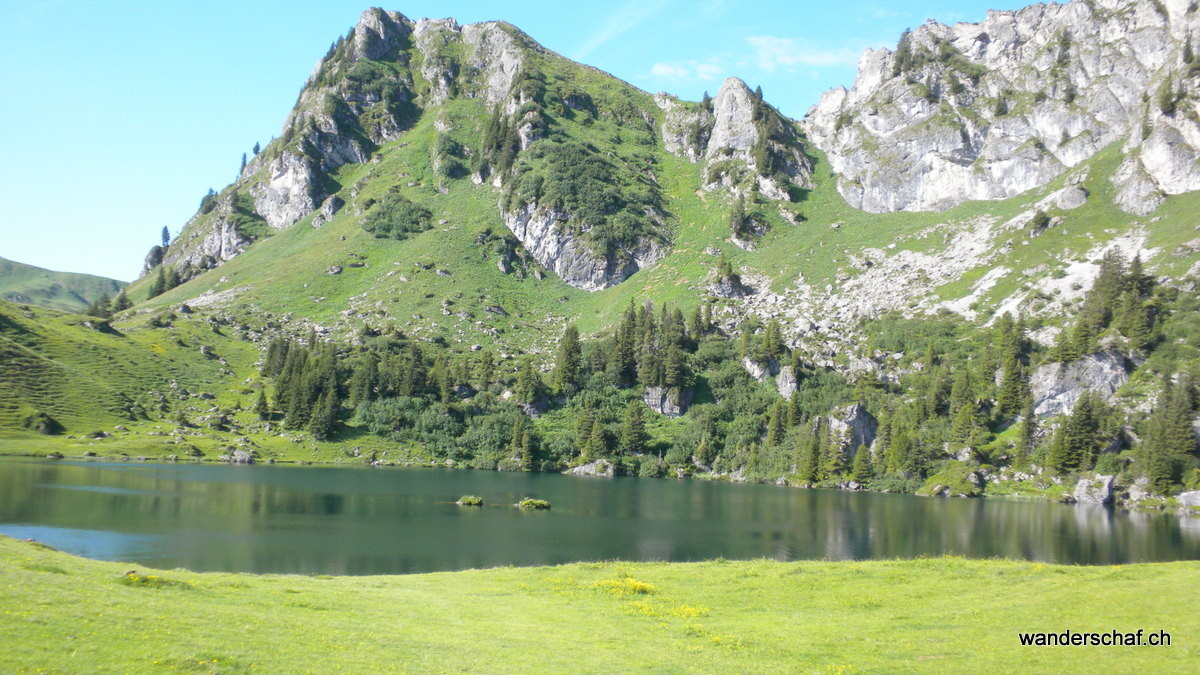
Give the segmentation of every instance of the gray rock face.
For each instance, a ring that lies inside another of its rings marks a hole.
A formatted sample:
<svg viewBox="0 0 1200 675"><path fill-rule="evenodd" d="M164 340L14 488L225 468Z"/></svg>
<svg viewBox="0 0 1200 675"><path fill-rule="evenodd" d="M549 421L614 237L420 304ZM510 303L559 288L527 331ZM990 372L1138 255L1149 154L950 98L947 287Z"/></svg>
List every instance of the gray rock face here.
<svg viewBox="0 0 1200 675"><path fill-rule="evenodd" d="M162 263L178 270L200 270L209 269L231 259L243 251L253 241L249 237L239 233L235 225L233 200L231 195L219 200L212 213L214 217L207 229L185 228L185 233L176 239L166 251L159 254ZM149 272L154 266L148 266L142 273ZM151 256L147 257L147 265L150 261ZM197 216L193 221L201 217Z"/></svg>
<svg viewBox="0 0 1200 675"><path fill-rule="evenodd" d="M753 360L747 356L742 359L743 368L758 382L764 382L768 377L772 377L780 373L780 365L777 359L769 359L764 362L760 362Z"/></svg>
<svg viewBox="0 0 1200 675"><path fill-rule="evenodd" d="M1112 502L1113 496L1113 490L1114 476L1096 474L1090 478L1081 478L1077 483L1072 495L1075 502L1079 504L1100 505L1106 505Z"/></svg>
<svg viewBox="0 0 1200 675"><path fill-rule="evenodd" d="M790 400L797 388L798 384L794 368L789 365L781 368L776 380L776 386L779 393L785 399Z"/></svg>
<svg viewBox="0 0 1200 675"><path fill-rule="evenodd" d="M306 157L285 151L271 163L268 180L251 187L250 192L254 199L255 209L273 229L285 229L313 211L325 197L320 187L320 170Z"/></svg>
<svg viewBox="0 0 1200 675"><path fill-rule="evenodd" d="M654 264L667 253L658 242L645 238L640 238L636 247L628 251L625 261L611 261L593 251L580 235L572 231L568 214L552 209L539 209L536 204L528 204L516 211L504 215L504 222L539 263L553 271L567 284L588 291L598 291L620 283L639 270Z"/></svg>
<svg viewBox="0 0 1200 675"><path fill-rule="evenodd" d="M1072 413L1077 400L1086 392L1095 392L1108 401L1128 378L1126 357L1117 352L1108 351L1085 356L1069 364L1047 364L1040 367L1031 375L1030 384L1036 415L1043 418Z"/></svg>
<svg viewBox="0 0 1200 675"><path fill-rule="evenodd" d="M860 445L869 448L873 445L877 434L878 422L861 404L856 403L839 410L830 418L829 423L832 436L848 454L848 459L852 460Z"/></svg>
<svg viewBox="0 0 1200 675"><path fill-rule="evenodd" d="M312 226L317 229L332 219L335 214L344 206L345 202L341 197L335 195L330 197L323 202L320 208L320 212L312 218Z"/></svg>
<svg viewBox="0 0 1200 675"><path fill-rule="evenodd" d="M852 205L871 212L945 209L969 199L1001 199L1040 186L1114 142L1124 139L1125 163L1115 177L1118 204L1134 213L1149 213L1163 196L1200 188L1200 173L1193 170L1200 146L1200 131L1189 99L1180 101L1175 111L1164 110L1157 100L1143 100L1143 94L1184 81L1183 45L1200 25L1200 16L1183 0L1077 0L1064 4L1036 4L1017 11L991 12L983 23L948 26L931 22L917 28L897 51L867 50L861 59L853 88L828 91L806 117L805 124L816 145L828 153L832 169L840 175L839 190Z"/></svg>
<svg viewBox="0 0 1200 675"><path fill-rule="evenodd" d="M685 414L694 394L693 389L689 388L680 389L657 386L647 386L643 394L643 399L647 406L659 413L671 418L676 418Z"/></svg>
<svg viewBox="0 0 1200 675"><path fill-rule="evenodd" d="M379 60L402 45L404 40L412 31L412 23L399 12L388 12L378 8L370 8L363 12L354 30L353 39L354 56L356 60L361 59Z"/></svg>
<svg viewBox="0 0 1200 675"><path fill-rule="evenodd" d="M1200 508L1200 491L1188 491L1190 492L1185 492L1178 495L1178 500L1185 506L1195 508Z"/></svg>

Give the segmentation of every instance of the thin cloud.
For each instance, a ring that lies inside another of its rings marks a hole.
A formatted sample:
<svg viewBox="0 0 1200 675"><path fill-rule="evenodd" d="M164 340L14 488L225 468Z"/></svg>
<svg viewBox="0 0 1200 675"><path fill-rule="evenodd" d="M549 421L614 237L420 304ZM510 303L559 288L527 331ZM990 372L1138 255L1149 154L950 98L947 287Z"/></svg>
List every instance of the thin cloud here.
<svg viewBox="0 0 1200 675"><path fill-rule="evenodd" d="M693 60L672 63L658 62L652 65L649 76L673 80L678 82L687 81L698 81L705 82L717 80L727 70L720 57L713 57L704 61Z"/></svg>
<svg viewBox="0 0 1200 675"><path fill-rule="evenodd" d="M688 68L684 66L677 65L659 62L652 65L650 72L652 76L674 79L685 79L689 77L692 71Z"/></svg>
<svg viewBox="0 0 1200 675"><path fill-rule="evenodd" d="M578 61L582 61L594 51L611 40L637 26L668 3L670 0L657 0L647 1L631 0L615 13L608 18L600 28L584 41L575 52L573 58Z"/></svg>
<svg viewBox="0 0 1200 675"><path fill-rule="evenodd" d="M842 66L853 66L857 64L859 53L855 50L843 47L835 48L817 47L806 41L765 35L747 37L746 42L755 49L755 61L760 68L767 72L772 72L780 68L789 70L801 66L819 67Z"/></svg>

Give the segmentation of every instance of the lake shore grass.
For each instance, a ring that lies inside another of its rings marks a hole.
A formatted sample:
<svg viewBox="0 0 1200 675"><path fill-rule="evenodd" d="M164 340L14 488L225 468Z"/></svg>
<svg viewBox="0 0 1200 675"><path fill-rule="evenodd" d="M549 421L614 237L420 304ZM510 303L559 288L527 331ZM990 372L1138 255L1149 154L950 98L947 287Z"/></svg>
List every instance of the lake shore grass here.
<svg viewBox="0 0 1200 675"><path fill-rule="evenodd" d="M1200 582L1200 561L1078 568L1020 561L952 558L850 562L713 561L697 563L581 563L554 567L504 568L396 576L347 577L205 573L153 570L129 563L98 562L0 536L0 603L5 627L0 672L113 672L630 672L1189 672L1200 657L1200 615L1195 610L1195 589ZM1170 647L1022 647L1017 631L1069 631L1167 631Z"/></svg>

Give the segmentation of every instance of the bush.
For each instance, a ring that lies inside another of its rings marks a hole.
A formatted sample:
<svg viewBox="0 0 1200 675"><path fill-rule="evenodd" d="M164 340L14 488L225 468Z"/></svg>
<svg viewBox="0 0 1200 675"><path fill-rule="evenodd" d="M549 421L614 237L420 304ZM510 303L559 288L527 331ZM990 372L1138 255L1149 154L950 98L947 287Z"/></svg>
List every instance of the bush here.
<svg viewBox="0 0 1200 675"><path fill-rule="evenodd" d="M484 502L482 498L474 495L464 495L455 503L462 506L482 506Z"/></svg>
<svg viewBox="0 0 1200 675"><path fill-rule="evenodd" d="M410 234L422 232L430 228L429 222L432 215L427 209L398 194L388 194L382 201L374 203L359 225L377 238L406 239Z"/></svg>
<svg viewBox="0 0 1200 675"><path fill-rule="evenodd" d="M551 508L551 503L545 500L530 498L522 498L516 505L519 509L526 510L546 510Z"/></svg>

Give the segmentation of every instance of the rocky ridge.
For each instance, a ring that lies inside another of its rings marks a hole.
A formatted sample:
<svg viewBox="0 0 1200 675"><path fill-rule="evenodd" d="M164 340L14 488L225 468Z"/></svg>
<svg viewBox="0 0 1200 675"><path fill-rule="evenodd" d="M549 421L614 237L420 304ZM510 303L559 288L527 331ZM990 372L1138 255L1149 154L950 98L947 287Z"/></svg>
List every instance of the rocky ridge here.
<svg viewBox="0 0 1200 675"><path fill-rule="evenodd" d="M1146 214L1156 209L1163 196L1200 189L1200 175L1193 170L1200 146L1200 125L1190 83L1196 75L1192 44L1200 19L1193 3L1182 0L1075 0L1065 4L1036 4L1017 11L991 11L984 23L947 26L932 21L905 35L896 50L869 50L863 54L854 86L828 91L805 119L805 128L839 175L838 189L851 205L869 212L941 210L972 199L1003 199L1045 184L1113 143L1121 142L1125 158L1114 178L1117 205L1134 214Z"/></svg>

